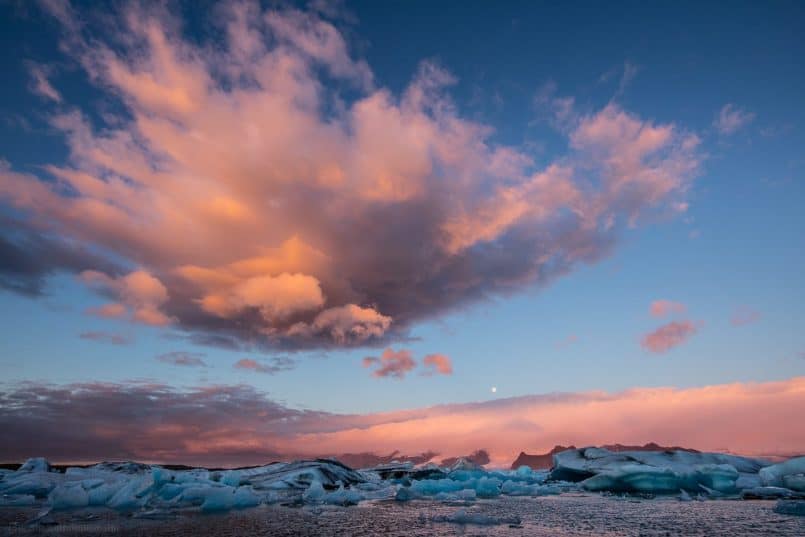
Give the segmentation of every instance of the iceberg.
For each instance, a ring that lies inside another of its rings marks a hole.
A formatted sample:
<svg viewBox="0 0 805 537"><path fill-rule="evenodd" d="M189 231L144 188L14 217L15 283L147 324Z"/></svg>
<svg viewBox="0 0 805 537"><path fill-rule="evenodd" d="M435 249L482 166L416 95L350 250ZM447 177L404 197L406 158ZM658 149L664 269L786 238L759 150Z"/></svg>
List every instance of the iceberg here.
<svg viewBox="0 0 805 537"><path fill-rule="evenodd" d="M762 468L758 473L762 485L767 486L785 487L800 491L805 491L805 457L801 457L793 458L783 462Z"/></svg>
<svg viewBox="0 0 805 537"><path fill-rule="evenodd" d="M464 503L501 496L534 497L579 490L647 495L664 494L673 495L683 501L720 496L787 501L805 498L805 458L797 458L777 464L731 455L675 450L649 452L611 451L599 448L573 448L553 455L554 467L549 471L521 467L516 470L488 470L466 459L458 459L448 468L428 464L417 467L410 463L390 463L358 471L331 459L314 459L229 470L210 470L202 468L173 469L133 462L106 462L87 467L69 467L62 473L54 470L46 459L31 458L17 470L0 472L0 506L39 506L45 514L34 521L46 520L49 511L103 507L143 518L171 517L178 509L217 512L269 504L350 506L369 500L429 500ZM477 514L460 511L443 520L471 522Z"/></svg>
<svg viewBox="0 0 805 537"><path fill-rule="evenodd" d="M711 494L738 493L737 481L745 474L757 474L765 465L764 461L731 455L712 453L701 453L681 450L656 452L636 451L611 452L601 448L583 448L568 450L554 454L554 466L548 476L549 480L579 482L584 489L591 491L605 491L623 493L675 494L682 490L693 492L705 491Z"/></svg>

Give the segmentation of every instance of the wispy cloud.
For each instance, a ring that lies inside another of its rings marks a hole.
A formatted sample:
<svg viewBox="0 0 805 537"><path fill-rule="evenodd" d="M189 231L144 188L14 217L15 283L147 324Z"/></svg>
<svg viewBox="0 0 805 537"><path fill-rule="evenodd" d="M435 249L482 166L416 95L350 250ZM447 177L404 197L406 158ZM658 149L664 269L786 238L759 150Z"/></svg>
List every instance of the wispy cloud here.
<svg viewBox="0 0 805 537"><path fill-rule="evenodd" d="M234 363L233 367L236 369L251 371L259 373L273 375L281 372L290 370L295 367L295 363L291 358L285 357L273 357L267 360L241 359Z"/></svg>
<svg viewBox="0 0 805 537"><path fill-rule="evenodd" d="M48 66L32 62L28 62L28 68L31 79L31 84L30 88L32 92L46 99L58 103L62 103L62 96L53 86L49 81L49 77L52 73L52 69Z"/></svg>
<svg viewBox="0 0 805 537"><path fill-rule="evenodd" d="M758 321L762 316L760 312L747 306L741 306L736 308L730 318L730 323L734 326L744 326Z"/></svg>
<svg viewBox="0 0 805 537"><path fill-rule="evenodd" d="M88 331L80 334L79 337L82 339L118 345L126 345L132 343L132 338L128 336L119 334L100 331Z"/></svg>
<svg viewBox="0 0 805 537"><path fill-rule="evenodd" d="M156 359L161 362L177 366L194 367L205 367L208 365L203 361L204 354L182 351L175 351L159 355Z"/></svg>
<svg viewBox="0 0 805 537"><path fill-rule="evenodd" d="M651 352L656 353L664 353L680 345L685 342L698 331L698 323L687 320L669 322L668 323L647 334L642 338L641 343L642 347Z"/></svg>
<svg viewBox="0 0 805 537"><path fill-rule="evenodd" d="M755 118L755 114L738 107L731 103L728 103L723 106L713 123L714 128L722 135L731 135L752 122Z"/></svg>

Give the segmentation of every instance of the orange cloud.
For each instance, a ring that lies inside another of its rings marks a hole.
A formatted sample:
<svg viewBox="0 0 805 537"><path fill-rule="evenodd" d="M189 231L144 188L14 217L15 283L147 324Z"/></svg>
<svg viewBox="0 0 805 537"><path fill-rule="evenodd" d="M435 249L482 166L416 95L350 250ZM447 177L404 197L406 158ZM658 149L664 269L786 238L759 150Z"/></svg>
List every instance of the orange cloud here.
<svg viewBox="0 0 805 537"><path fill-rule="evenodd" d="M371 374L376 377L391 377L401 379L410 371L416 367L416 362L412 357L410 351L406 350L395 351L391 348L386 348L380 357L367 357L363 359L363 366L367 368L377 364L378 368Z"/></svg>
<svg viewBox="0 0 805 537"><path fill-rule="evenodd" d="M641 341L643 348L655 353L663 353L683 343L698 331L697 324L687 320L681 321L674 321L660 327L654 331L644 336Z"/></svg>
<svg viewBox="0 0 805 537"><path fill-rule="evenodd" d="M424 374L427 375L432 375L437 373L443 375L451 375L453 372L452 362L448 356L441 354L429 354L424 357L423 362L424 365L427 369Z"/></svg>
<svg viewBox="0 0 805 537"><path fill-rule="evenodd" d="M90 308L89 312L107 317L119 317L130 311L132 319L140 323L159 326L170 324L171 319L159 309L168 299L168 292L164 285L155 277L143 270L138 270L121 277L111 277L98 271L89 270L81 272L81 278L87 285L97 288L102 292L114 294L121 302L106 304L98 308Z"/></svg>

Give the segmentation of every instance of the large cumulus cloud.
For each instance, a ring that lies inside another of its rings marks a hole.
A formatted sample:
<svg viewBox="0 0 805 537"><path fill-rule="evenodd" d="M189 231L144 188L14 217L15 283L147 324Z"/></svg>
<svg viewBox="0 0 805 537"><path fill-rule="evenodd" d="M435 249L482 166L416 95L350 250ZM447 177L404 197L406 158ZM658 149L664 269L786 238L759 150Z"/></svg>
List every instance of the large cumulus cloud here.
<svg viewBox="0 0 805 537"><path fill-rule="evenodd" d="M581 263L592 263L608 253L623 225L636 225L647 212L684 208L683 197L699 165L698 138L676 125L646 121L612 103L597 111L577 112L569 99L561 100L561 132L567 137L568 153L540 166L522 148L493 144L491 127L463 118L449 97L450 73L425 61L400 96L380 86L366 62L353 56L340 30L316 14L290 9L263 11L251 2L218 6L211 35L187 37L178 18L163 10L128 6L107 34L65 4L49 3L64 32L63 49L80 63L91 82L119 105L99 123L74 104L55 104L50 124L63 134L70 150L69 162L52 162L41 176L0 167L0 199L47 233L128 264L126 271L112 275L102 264L60 260L60 267L79 271L111 301L96 311L155 325L172 325L203 339L279 348L367 345L402 337L411 323L479 299L547 283ZM38 287L16 281L2 285L29 291ZM26 254L45 258L50 254L39 247Z"/></svg>

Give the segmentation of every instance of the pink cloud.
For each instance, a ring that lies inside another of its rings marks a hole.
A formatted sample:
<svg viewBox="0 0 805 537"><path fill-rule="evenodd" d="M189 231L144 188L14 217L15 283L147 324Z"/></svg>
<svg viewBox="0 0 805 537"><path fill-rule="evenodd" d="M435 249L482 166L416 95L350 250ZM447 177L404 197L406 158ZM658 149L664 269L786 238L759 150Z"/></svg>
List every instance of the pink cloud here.
<svg viewBox="0 0 805 537"><path fill-rule="evenodd" d="M696 323L686 320L681 321L674 321L659 327L652 332L644 336L641 341L642 347L651 352L658 353L664 353L688 340L693 335L697 332L698 328Z"/></svg>
<svg viewBox="0 0 805 537"><path fill-rule="evenodd" d="M451 375L453 371L452 363L449 357L443 354L429 354L424 357L423 364L427 370L423 374L427 376L436 374L447 375Z"/></svg>
<svg viewBox="0 0 805 537"><path fill-rule="evenodd" d="M89 113L69 103L49 120L71 150L68 162L47 164L39 176L0 166L0 201L30 215L30 225L140 270L118 277L88 255L67 267L91 265L100 294L111 295L133 321L176 327L208 339L223 338L262 348L356 346L403 338L412 324L488 296L509 294L529 286L546 285L582 263L593 263L609 254L623 227L637 225L643 215L680 208L701 161L697 138L676 124L647 121L613 103L583 115L575 110L573 98L564 98L559 132L569 140L568 152L543 165L517 145L500 145L491 138L493 128L462 116L447 91L456 80L442 67L425 61L399 95L379 85L365 60L355 57L341 31L312 12L245 5L227 6L217 15L226 26L225 37L213 44L186 40L170 11L132 3L119 17L119 41L85 40L77 29L93 21L64 7L48 6L65 31L64 47L85 71L88 79L126 109L99 128L88 119ZM355 96L345 101L338 88L349 84ZM62 267L43 250L41 264Z"/></svg>
<svg viewBox="0 0 805 537"><path fill-rule="evenodd" d="M589 445L615 443L642 444L650 441L699 449L761 455L801 453L805 448L805 429L791 426L792 420L805 412L805 376L776 382L723 384L692 388L636 388L614 393L600 391L536 395L372 414L350 415L291 409L246 386L212 386L183 390L155 384L87 384L62 386L29 384L0 392L0 459L21 460L36 452L57 461L91 461L120 458L192 464L243 465L304 456L364 452L387 453L420 453L436 450L444 457L470 453L482 446L488 451L493 465L508 466L520 451L544 452L559 444Z"/></svg>
<svg viewBox="0 0 805 537"><path fill-rule="evenodd" d="M758 321L762 316L760 312L747 306L742 306L735 309L730 319L730 323L734 326L744 326Z"/></svg>
<svg viewBox="0 0 805 537"><path fill-rule="evenodd" d="M663 300L656 300L651 303L649 309L650 314L655 317L664 317L670 314L679 313L685 313L687 308L684 304L677 302L661 299Z"/></svg>
<svg viewBox="0 0 805 537"><path fill-rule="evenodd" d="M403 349L395 352L392 348L388 348L383 351L380 357L365 357L362 362L364 367L370 367L377 366L372 375L379 378L390 377L401 379L405 377L405 375L416 367L416 362L412 357L410 351Z"/></svg>
<svg viewBox="0 0 805 537"><path fill-rule="evenodd" d="M259 361L252 359L240 359L232 366L236 369L253 371L259 373L270 374L272 375L280 372L289 370L293 368L295 364L292 359L284 357L275 357L267 361Z"/></svg>
<svg viewBox="0 0 805 537"><path fill-rule="evenodd" d="M746 111L729 102L723 106L713 123L714 128L722 135L730 135L736 132L753 121L755 117L754 113Z"/></svg>

